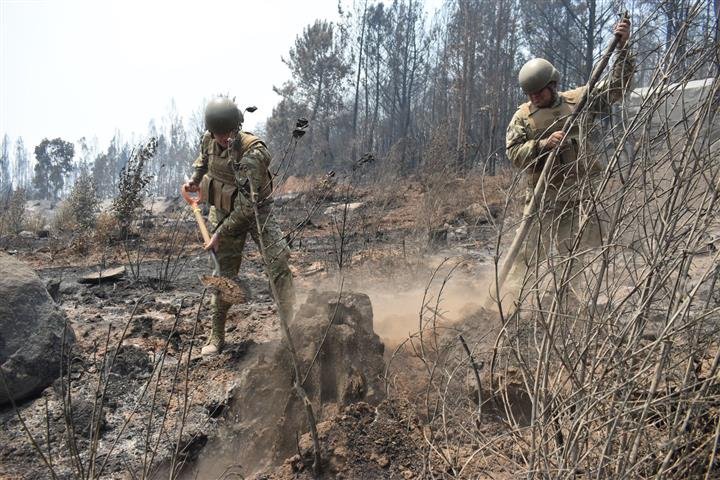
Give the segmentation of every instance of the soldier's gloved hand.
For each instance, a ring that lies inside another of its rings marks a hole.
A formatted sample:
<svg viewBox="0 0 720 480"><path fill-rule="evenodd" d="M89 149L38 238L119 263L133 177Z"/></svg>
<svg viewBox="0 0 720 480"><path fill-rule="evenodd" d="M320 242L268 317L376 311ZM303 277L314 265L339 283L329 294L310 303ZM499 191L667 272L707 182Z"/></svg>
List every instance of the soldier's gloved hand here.
<svg viewBox="0 0 720 480"><path fill-rule="evenodd" d="M631 23L629 19L623 18L615 25L613 33L621 38L620 39L618 44L618 48L624 47L626 43L630 36Z"/></svg>
<svg viewBox="0 0 720 480"><path fill-rule="evenodd" d="M551 150L555 148L563 142L565 135L562 131L558 131L551 134L547 139L543 140L541 145L543 149L547 151Z"/></svg>
<svg viewBox="0 0 720 480"><path fill-rule="evenodd" d="M195 193L199 191L199 186L193 182L189 181L185 183L184 182L183 186L186 191Z"/></svg>

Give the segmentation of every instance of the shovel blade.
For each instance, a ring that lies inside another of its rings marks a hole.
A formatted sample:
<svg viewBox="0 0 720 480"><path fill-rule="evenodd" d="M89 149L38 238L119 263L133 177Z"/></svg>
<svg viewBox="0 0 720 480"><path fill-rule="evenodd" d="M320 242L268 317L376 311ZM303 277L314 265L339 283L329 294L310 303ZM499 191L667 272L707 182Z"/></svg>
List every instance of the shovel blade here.
<svg viewBox="0 0 720 480"><path fill-rule="evenodd" d="M233 280L229 278L205 275L201 277L201 283L206 287L210 289L219 296L221 301L232 304L239 304L245 302L248 296L245 288Z"/></svg>

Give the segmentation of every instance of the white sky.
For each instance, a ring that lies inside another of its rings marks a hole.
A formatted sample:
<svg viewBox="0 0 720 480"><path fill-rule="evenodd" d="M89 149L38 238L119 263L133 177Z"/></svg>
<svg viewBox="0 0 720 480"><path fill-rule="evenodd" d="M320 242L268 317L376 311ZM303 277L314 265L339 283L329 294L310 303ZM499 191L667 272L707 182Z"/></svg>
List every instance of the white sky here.
<svg viewBox="0 0 720 480"><path fill-rule="evenodd" d="M289 71L281 61L305 26L317 19L338 20L337 0L181 1L149 0L0 0L0 136L7 133L13 141L21 135L30 151L45 137L76 141L81 137L98 138L100 149L105 150L116 129L127 139L132 133L146 135L151 118L159 122L167 115L172 98L176 103L178 113L186 120L212 95L221 92L236 96L240 106L256 105L259 111L247 115L245 127L250 130L268 116L279 99L271 89L289 79ZM441 0L430 0L428 4L440 4Z"/></svg>

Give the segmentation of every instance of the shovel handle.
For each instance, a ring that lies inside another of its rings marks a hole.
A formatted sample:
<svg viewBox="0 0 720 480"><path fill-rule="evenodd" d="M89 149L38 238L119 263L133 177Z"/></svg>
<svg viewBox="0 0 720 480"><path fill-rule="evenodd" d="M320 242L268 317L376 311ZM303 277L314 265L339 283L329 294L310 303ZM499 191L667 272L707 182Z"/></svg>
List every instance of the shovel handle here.
<svg viewBox="0 0 720 480"><path fill-rule="evenodd" d="M200 208L198 205L201 201L201 197L199 193L196 195L192 195L192 192L188 191L184 183L181 187L181 194L184 199L192 209L197 223L200 229L205 244L210 243L210 236L208 231Z"/></svg>
<svg viewBox="0 0 720 480"><path fill-rule="evenodd" d="M211 238L208 231L200 208L198 207L194 207L193 210L194 215L199 227L202 236L205 244L209 243Z"/></svg>
<svg viewBox="0 0 720 480"><path fill-rule="evenodd" d="M191 207L205 244L209 243L211 239L200 208L198 204L201 200L201 194L194 195L186 189L186 185L181 185L181 195L188 204ZM220 274L220 266L216 254L213 250L208 250L214 266L214 270L213 275L215 276Z"/></svg>

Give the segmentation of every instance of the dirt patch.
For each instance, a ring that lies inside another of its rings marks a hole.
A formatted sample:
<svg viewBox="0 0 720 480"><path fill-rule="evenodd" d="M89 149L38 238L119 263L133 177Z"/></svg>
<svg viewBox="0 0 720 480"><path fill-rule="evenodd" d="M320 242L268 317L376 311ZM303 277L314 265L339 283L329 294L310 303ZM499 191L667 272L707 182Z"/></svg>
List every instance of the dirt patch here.
<svg viewBox="0 0 720 480"><path fill-rule="evenodd" d="M320 478L355 479L359 480L385 478L413 478L422 467L422 457L418 454L421 449L422 440L420 422L412 413L412 409L407 405L392 401L385 401L376 408L364 403L357 403L347 407L327 421L318 424L318 432L322 446L321 458L323 459ZM313 446L308 434L301 438L298 446L300 453L286 460L283 466L265 478L277 480L293 478L300 479L315 479L311 467L313 459Z"/></svg>

